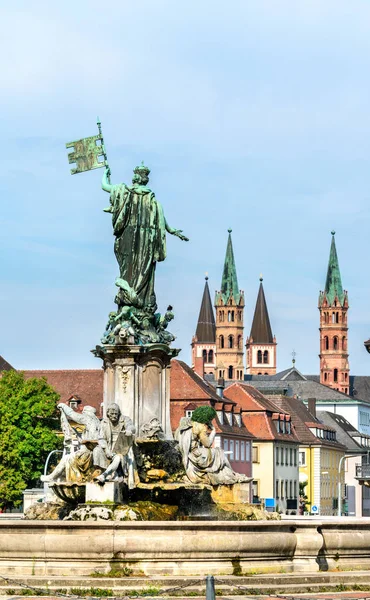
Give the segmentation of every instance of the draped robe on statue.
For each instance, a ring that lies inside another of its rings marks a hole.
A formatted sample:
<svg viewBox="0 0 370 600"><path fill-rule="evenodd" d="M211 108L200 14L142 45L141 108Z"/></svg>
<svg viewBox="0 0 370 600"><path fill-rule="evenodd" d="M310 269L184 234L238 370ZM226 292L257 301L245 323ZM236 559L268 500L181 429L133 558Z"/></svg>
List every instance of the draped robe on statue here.
<svg viewBox="0 0 370 600"><path fill-rule="evenodd" d="M120 184L112 186L111 197L113 231L116 238L114 246L115 255L119 265L120 273L120 279L119 284L125 305L152 310L156 310L156 301L154 289L154 282L156 262L165 260L166 254L166 222L161 204L156 200L155 195L149 188L137 184L131 185Z"/></svg>

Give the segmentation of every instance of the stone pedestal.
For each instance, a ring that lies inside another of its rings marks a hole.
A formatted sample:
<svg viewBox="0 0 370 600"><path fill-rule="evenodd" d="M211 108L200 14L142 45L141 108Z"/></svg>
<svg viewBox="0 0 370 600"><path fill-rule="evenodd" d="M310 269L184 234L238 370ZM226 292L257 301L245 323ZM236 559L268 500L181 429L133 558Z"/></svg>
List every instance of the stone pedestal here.
<svg viewBox="0 0 370 600"><path fill-rule="evenodd" d="M115 503L123 503L123 488L122 484L115 482L106 482L102 485L92 482L90 483L86 483L86 503L93 502L104 502L109 501Z"/></svg>
<svg viewBox="0 0 370 600"><path fill-rule="evenodd" d="M170 422L170 379L169 374L171 358L175 357L179 351L164 344L154 344L146 346L124 345L100 345L92 352L103 360L104 376L104 412L113 402L119 405L123 415L130 417L133 421L136 428L136 435L140 434L141 426L155 417L158 418L162 426L166 439L173 439Z"/></svg>

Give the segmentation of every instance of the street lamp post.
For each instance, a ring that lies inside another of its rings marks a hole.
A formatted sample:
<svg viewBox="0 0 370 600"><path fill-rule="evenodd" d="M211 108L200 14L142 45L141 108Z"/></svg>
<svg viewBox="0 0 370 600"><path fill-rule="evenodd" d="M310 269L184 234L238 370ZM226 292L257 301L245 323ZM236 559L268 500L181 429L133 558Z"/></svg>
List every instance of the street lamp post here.
<svg viewBox="0 0 370 600"><path fill-rule="evenodd" d="M342 499L341 495L342 491L341 478L341 474L343 462L346 459L350 459L348 458L363 456L364 452L363 453L343 455L340 459L338 469L338 473L339 477L338 482L338 516L343 516L341 515L342 509Z"/></svg>
<svg viewBox="0 0 370 600"><path fill-rule="evenodd" d="M44 476L48 475L47 474L47 471L50 459L53 454L59 453L63 453L63 450L53 450L47 456L44 468ZM44 490L45 502L47 497L49 487L47 483L48 482L44 482Z"/></svg>

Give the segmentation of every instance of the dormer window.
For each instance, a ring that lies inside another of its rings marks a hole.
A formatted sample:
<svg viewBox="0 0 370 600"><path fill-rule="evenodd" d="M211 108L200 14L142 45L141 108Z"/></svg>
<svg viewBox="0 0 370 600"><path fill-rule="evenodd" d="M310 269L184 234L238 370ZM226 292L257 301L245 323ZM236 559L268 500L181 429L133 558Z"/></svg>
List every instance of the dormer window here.
<svg viewBox="0 0 370 600"><path fill-rule="evenodd" d="M232 414L231 412L227 412L226 414L227 418L229 424L232 425Z"/></svg>
<svg viewBox="0 0 370 600"><path fill-rule="evenodd" d="M242 424L241 421L241 414L235 414L235 418L237 423L240 428Z"/></svg>
<svg viewBox="0 0 370 600"><path fill-rule="evenodd" d="M77 409L78 405L78 402L75 400L70 400L69 403L70 408L75 409Z"/></svg>
<svg viewBox="0 0 370 600"><path fill-rule="evenodd" d="M218 410L217 413L218 419L221 425L222 424L224 423L224 414L222 410Z"/></svg>

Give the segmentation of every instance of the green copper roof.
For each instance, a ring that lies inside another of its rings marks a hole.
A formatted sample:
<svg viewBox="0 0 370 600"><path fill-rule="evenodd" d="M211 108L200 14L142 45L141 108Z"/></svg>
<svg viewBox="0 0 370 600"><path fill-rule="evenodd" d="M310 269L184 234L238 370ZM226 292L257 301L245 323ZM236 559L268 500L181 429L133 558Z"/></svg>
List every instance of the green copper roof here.
<svg viewBox="0 0 370 600"><path fill-rule="evenodd" d="M336 296L342 306L345 298L345 294L343 290L339 265L335 242L335 233L336 232L332 231L332 238L330 252L327 275L325 287L325 294L330 306L334 301Z"/></svg>
<svg viewBox="0 0 370 600"><path fill-rule="evenodd" d="M221 292L220 292L224 305L228 302L231 296L233 297L236 304L239 304L241 296L238 284L235 262L231 236L231 228L227 231L229 233L222 278L221 287Z"/></svg>

